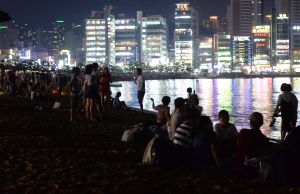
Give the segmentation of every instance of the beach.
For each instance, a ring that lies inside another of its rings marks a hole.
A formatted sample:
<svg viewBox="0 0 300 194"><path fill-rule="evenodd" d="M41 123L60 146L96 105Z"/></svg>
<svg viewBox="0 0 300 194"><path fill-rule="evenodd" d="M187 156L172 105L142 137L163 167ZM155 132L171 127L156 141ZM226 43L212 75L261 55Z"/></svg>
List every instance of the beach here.
<svg viewBox="0 0 300 194"><path fill-rule="evenodd" d="M155 193L182 193L201 192L208 193L217 192L240 193L267 193L296 191L300 192L299 188L276 186L264 186L250 178L222 171L213 173L196 172L188 169L174 169L170 170L154 169L138 165L142 160L143 154L146 144L120 142L123 131L145 120L155 120L155 116L151 114L140 115L137 111L129 110L104 112L104 120L95 122L85 120L85 112L78 109L77 114L78 122L69 122L69 97L60 97L62 111L55 111L51 109L55 101L37 102L21 98L4 96L0 96L0 148L1 166L0 193ZM42 106L44 110L36 110L35 106ZM58 97L53 97L53 100L58 100Z"/></svg>

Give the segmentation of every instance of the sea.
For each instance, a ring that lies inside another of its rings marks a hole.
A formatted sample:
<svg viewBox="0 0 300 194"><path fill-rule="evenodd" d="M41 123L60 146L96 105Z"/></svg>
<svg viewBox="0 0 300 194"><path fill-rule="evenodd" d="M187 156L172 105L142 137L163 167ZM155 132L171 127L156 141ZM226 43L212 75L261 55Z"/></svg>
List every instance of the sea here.
<svg viewBox="0 0 300 194"><path fill-rule="evenodd" d="M221 110L227 110L230 115L230 122L236 125L238 131L244 128L249 128L249 115L253 112L259 112L263 114L264 118L264 124L261 128L262 132L267 136L274 139L280 139L280 131L281 117L277 118L274 127L269 127L275 107L276 107L278 96L282 93L280 87L282 83L288 83L292 85L294 94L300 99L300 78L295 77L291 78L285 77L287 78L251 78L247 79L243 78L229 79L177 79L155 80L146 80L146 92L143 103L146 110L153 111L150 98L154 99L156 105L162 104L161 100L163 96L168 96L172 99L170 105L171 113L174 109L174 100L178 97L187 98L187 88L191 86L199 98L199 105L203 107L203 114L209 116L214 123L218 122L218 112ZM133 81L116 82L118 83L122 83L122 87L111 87L113 98L117 92L121 92L120 100L124 100L128 106L135 108L140 108L137 99L137 87ZM297 124L300 124L300 116L298 111L298 119Z"/></svg>

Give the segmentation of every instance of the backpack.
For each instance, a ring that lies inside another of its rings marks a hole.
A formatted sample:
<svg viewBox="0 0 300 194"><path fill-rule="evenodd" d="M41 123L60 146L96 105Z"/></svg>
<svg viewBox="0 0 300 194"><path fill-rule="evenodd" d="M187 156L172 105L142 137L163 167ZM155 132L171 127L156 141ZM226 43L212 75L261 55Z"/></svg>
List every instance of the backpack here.
<svg viewBox="0 0 300 194"><path fill-rule="evenodd" d="M168 140L162 139L158 136L156 136L149 142L144 152L143 159L143 164L147 166L150 166L154 168L159 168L166 169L173 168L177 166L178 166L178 161L180 160L176 159L176 155L177 157L176 151L173 145L173 142Z"/></svg>
<svg viewBox="0 0 300 194"><path fill-rule="evenodd" d="M198 105L199 103L198 95L196 94L195 93L195 89L193 93L193 94L190 95L190 98L194 104L194 105Z"/></svg>

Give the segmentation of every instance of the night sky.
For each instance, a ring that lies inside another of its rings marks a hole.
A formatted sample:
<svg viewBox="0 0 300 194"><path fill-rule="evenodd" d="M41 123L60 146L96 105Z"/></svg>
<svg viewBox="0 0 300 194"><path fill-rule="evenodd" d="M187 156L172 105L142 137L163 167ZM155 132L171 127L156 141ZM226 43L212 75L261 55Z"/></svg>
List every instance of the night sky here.
<svg viewBox="0 0 300 194"><path fill-rule="evenodd" d="M136 11L143 11L148 14L154 14L161 15L166 18L168 23L174 23L174 15L175 3L184 2L177 0L104 0L28 0L0 0L0 9L10 14L11 18L17 22L23 22L36 27L40 27L51 22L59 19L78 24L82 24L84 19L88 16L92 10L103 10L104 5L113 5L117 6L117 13L121 13L130 14L131 16L135 16ZM199 12L200 20L206 19L211 15L217 15L222 17L226 15L226 6L230 4L230 0L189 0L192 6ZM266 4L265 9L267 14L270 13L270 8L273 0L266 0Z"/></svg>

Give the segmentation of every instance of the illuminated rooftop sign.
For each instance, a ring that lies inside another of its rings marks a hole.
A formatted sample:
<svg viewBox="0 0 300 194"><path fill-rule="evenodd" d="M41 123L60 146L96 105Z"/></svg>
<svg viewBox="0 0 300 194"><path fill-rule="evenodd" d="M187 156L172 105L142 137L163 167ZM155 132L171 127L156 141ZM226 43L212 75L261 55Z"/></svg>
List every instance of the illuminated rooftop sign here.
<svg viewBox="0 0 300 194"><path fill-rule="evenodd" d="M288 14L278 14L277 19L288 19L289 18Z"/></svg>
<svg viewBox="0 0 300 194"><path fill-rule="evenodd" d="M234 39L234 41L250 41L250 37L248 36L235 36Z"/></svg>
<svg viewBox="0 0 300 194"><path fill-rule="evenodd" d="M253 26L252 32L253 34L258 33L270 33L270 26L268 25L265 25L261 26Z"/></svg>

